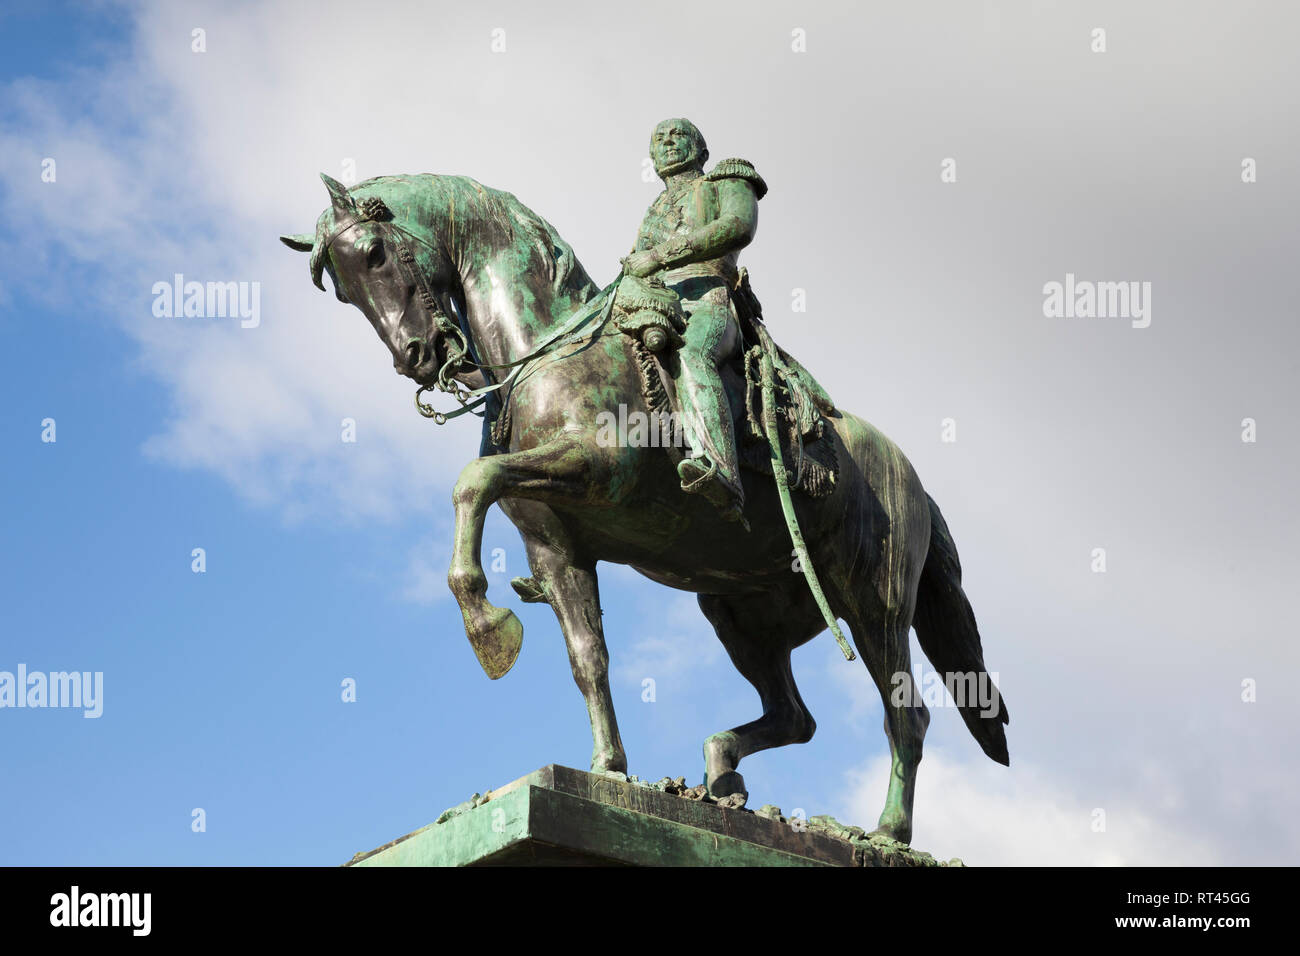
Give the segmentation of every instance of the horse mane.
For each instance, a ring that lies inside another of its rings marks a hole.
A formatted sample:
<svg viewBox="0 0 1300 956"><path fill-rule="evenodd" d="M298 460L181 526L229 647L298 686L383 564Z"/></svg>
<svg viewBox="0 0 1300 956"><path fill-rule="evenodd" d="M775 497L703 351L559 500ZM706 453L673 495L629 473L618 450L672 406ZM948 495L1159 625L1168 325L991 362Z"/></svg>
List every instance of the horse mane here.
<svg viewBox="0 0 1300 956"><path fill-rule="evenodd" d="M577 263L575 253L567 241L562 238L550 223L521 202L514 194L484 186L473 179L460 176L436 177L449 186L455 186L463 197L478 201L483 221L493 224L500 229L506 241L512 241L521 233L536 253L548 279L556 291L562 289L571 278Z"/></svg>
<svg viewBox="0 0 1300 956"><path fill-rule="evenodd" d="M487 230L486 239L512 243L521 235L534 252L553 289L558 292L576 278L583 285L591 282L578 263L574 251L549 222L528 208L511 193L487 187L466 176L421 174L373 177L348 189L356 200L372 194L383 199L398 220L415 227L430 228L442 233L453 248L469 237L463 232L467 221ZM313 282L322 289L321 274L327 270L334 279L324 243L334 227L332 210L327 209L318 220L310 262Z"/></svg>

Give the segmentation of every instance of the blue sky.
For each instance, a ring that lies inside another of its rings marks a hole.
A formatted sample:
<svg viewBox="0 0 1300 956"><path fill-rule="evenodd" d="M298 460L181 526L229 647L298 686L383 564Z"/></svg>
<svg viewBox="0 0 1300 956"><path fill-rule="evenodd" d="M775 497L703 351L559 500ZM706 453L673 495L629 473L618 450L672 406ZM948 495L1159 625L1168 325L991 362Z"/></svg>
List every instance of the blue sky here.
<svg viewBox="0 0 1300 956"><path fill-rule="evenodd" d="M141 449L174 412L170 392L142 368L137 348L104 311L94 287L121 281L108 264L79 262L39 230L40 275L4 272L5 352L3 440L15 452L3 474L5 509L3 669L103 671L104 716L86 720L78 710L7 710L0 731L5 764L18 775L4 788L0 860L13 864L332 864L424 824L448 806L552 761L585 768L591 752L585 715L549 608L519 608L528 636L522 659L504 684L489 684L469 650L453 603L403 600L398 581L422 536L393 521L305 520L286 526L279 514L251 503L211 474L152 461ZM701 774L699 745L706 734L749 718L752 693L727 665L703 621L691 625L719 687L704 695L702 679L660 680L656 704L642 704L640 680L624 674L614 688L635 771L650 776ZM38 15L7 16L2 44L8 82L60 82L128 54L131 36L121 11L43 8ZM624 574L604 584L613 645L644 610L665 606L653 587ZM829 798L796 783L817 760L790 753L767 785L794 806L822 807ZM497 513L487 544L505 548L508 573L491 575L497 589L526 566L518 539ZM76 89L57 99L75 120L86 122ZM191 548L206 549L207 572L191 572ZM357 680L357 703L340 701L344 677ZM207 832L191 832L192 808L206 810ZM45 418L56 419L56 442L39 440ZM122 311L150 305L138 292ZM206 329L185 330L200 345ZM443 589L436 572L424 582Z"/></svg>
<svg viewBox="0 0 1300 956"><path fill-rule="evenodd" d="M519 613L526 633L516 669L494 684L479 670L444 582L452 482L478 445L475 426L438 428L414 414L410 391L359 314L311 288L305 259L278 244L278 233L308 231L327 199L316 173L460 172L512 191L560 229L599 284L609 281L658 185L640 178L646 138L658 119L685 113L709 136L713 158L746 155L773 185L749 264L775 333L849 407L898 440L944 510L962 553L968 589L1012 715L1010 771L984 760L953 710L935 709L918 783L916 845L973 862L1293 862L1300 835L1292 816L1295 706L1274 682L1252 707L1240 701L1241 680L1292 673L1297 660L1287 597L1294 577L1294 336L1280 278L1295 178L1280 174L1243 194L1238 158L1258 152L1263 170L1295 170L1295 137L1272 122L1296 104L1280 26L1184 22L1170 40L1167 16L1101 5L1118 45L1111 61L1086 60L1089 23L1063 8L1021 22L953 6L941 35L904 10L837 29L836 12L764 3L740 26L715 10L649 85L619 64L622 44L657 27L592 15L589 31L560 29L523 3L482 14L383 5L359 19L353 6L136 4L54 5L0 17L0 321L3 325L0 669L103 671L104 711L0 709L0 864L333 864L432 821L444 808L552 762L586 768L591 748L586 715L550 608L518 604L506 582L527 570L516 532L493 510L484 550L504 549L506 571L489 573L494 599ZM692 598L603 565L601 583L614 696L633 774L700 777L703 738L758 716L757 697L730 665ZM885 745L875 690L826 635L795 653L796 679L819 725L813 742L745 759L751 799L872 826L884 795ZM1070 270L1098 278L1155 279L1155 319L1148 330L1046 321L1039 289ZM151 286L180 272L193 279L260 282L262 324L153 316ZM392 76L356 69L322 95L321 63L389 54ZM1211 34L1221 46L1213 70L1182 63L1170 49L1203 48ZM544 70L562 122L522 94ZM957 153L961 188L938 193L938 162ZM1083 117L1068 157L1052 133L1063 116ZM725 57L706 38L720 29L742 31ZM781 308L792 288L808 290L809 314ZM791 27L808 27L807 58L790 55ZM1243 415L1262 422L1258 445L1239 442ZM764 76L754 95L733 96L736 75ZM939 443L941 420L959 421L959 442ZM1096 545L1111 555L1105 576L1088 568ZM487 50L495 27L507 30L508 53ZM357 421L357 443L340 441L341 419ZM192 548L206 549L206 573L191 572ZM57 181L41 182L43 158L57 160ZM57 442L40 441L45 418L57 421ZM207 52L192 52L193 28L206 30ZM341 701L343 679L356 680L357 702ZM206 811L207 832L191 832L193 809ZM641 701L643 678L656 679L657 700ZM1147 143L1122 157L1106 143Z"/></svg>

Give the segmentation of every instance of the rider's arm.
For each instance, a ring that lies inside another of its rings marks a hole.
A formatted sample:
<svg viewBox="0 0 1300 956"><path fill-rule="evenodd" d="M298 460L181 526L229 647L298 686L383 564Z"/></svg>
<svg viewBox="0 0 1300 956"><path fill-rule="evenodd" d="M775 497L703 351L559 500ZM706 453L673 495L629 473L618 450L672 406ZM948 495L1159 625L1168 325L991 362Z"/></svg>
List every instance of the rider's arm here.
<svg viewBox="0 0 1300 956"><path fill-rule="evenodd" d="M660 244L651 250L664 267L672 267L714 259L742 248L751 242L756 231L758 214L758 199L750 183L740 178L728 178L716 182L720 212L718 218L682 237L676 237Z"/></svg>

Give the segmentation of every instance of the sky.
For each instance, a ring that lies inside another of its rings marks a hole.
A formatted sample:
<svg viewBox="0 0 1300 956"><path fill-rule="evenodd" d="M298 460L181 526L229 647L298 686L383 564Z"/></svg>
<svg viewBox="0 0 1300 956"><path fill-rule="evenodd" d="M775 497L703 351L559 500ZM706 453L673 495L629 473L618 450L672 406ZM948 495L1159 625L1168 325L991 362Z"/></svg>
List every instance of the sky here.
<svg viewBox="0 0 1300 956"><path fill-rule="evenodd" d="M649 133L662 118L687 115L704 131L712 158L746 157L770 184L746 264L776 339L815 373L839 405L872 421L902 448L949 520L986 650L1011 714L1009 769L985 759L952 707L934 707L919 776L913 845L978 865L1295 864L1299 855L1295 592L1298 338L1291 280L1297 241L1300 67L1293 50L1300 14L1287 3L952 2L698 4L686 24L640 5L424 4L50 3L0 15L0 440L0 671L102 673L101 715L74 708L0 708L0 864L336 864L434 820L443 809L553 762L585 769L591 750L586 712L549 607L519 604L507 582L527 569L518 535L495 508L485 534L491 596L524 621L524 649L512 673L493 683L478 668L445 582L454 479L479 448L475 423L431 424L412 409L412 390L358 311L311 287L305 257L282 247L279 234L309 231L328 200L317 174L456 173L511 192L558 228L598 284L609 282L660 186L645 170ZM700 780L704 737L759 716L758 697L733 668L691 596L602 564L601 586L613 692L632 774ZM819 727L813 741L744 759L750 800L872 827L883 804L888 764L880 701L865 672L825 634L794 653L795 677ZM155 284L186 280L258 284L258 320L158 314ZM1048 315L1046 288L1070 282L1137 282L1145 316Z"/></svg>

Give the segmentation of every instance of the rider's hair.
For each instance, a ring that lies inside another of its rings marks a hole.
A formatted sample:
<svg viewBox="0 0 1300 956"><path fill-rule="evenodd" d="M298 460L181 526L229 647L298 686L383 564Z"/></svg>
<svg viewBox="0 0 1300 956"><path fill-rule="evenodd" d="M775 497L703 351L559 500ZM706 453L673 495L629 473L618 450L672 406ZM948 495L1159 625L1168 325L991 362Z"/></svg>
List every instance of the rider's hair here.
<svg viewBox="0 0 1300 956"><path fill-rule="evenodd" d="M707 161L709 153L704 137L700 130L690 120L682 120L695 143L699 157L699 162L702 167Z"/></svg>

